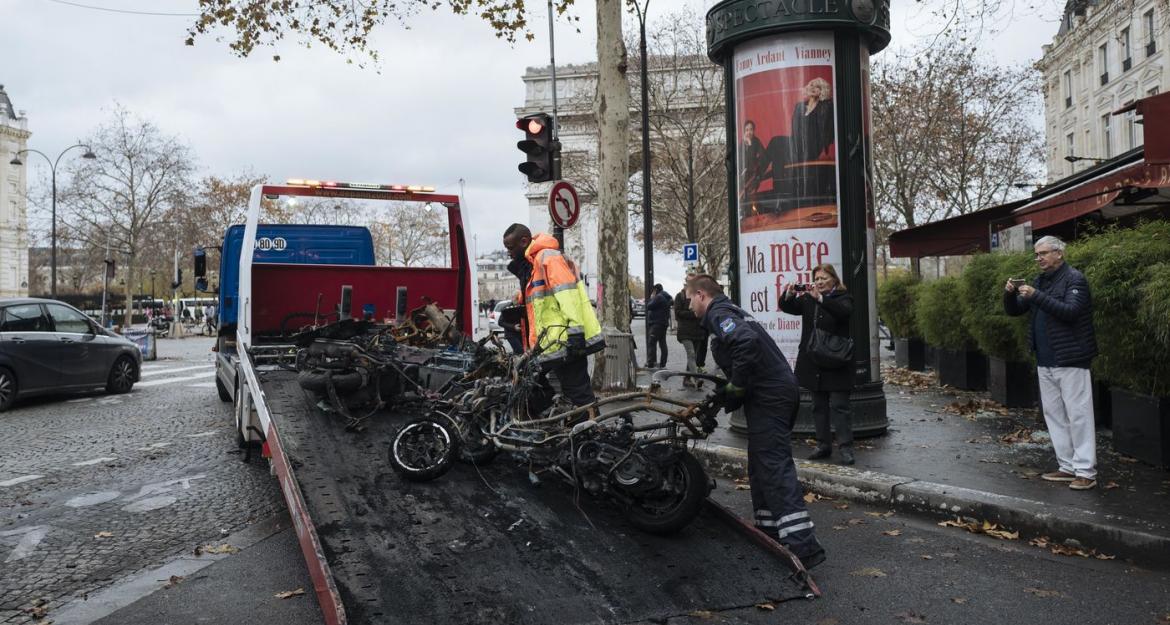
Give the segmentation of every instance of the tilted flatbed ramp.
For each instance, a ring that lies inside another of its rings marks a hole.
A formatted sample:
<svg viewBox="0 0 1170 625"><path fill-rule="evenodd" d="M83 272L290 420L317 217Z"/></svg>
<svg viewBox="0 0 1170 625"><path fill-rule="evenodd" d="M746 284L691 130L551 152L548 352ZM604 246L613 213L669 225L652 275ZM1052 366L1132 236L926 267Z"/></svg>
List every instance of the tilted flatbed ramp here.
<svg viewBox="0 0 1170 625"><path fill-rule="evenodd" d="M291 508L303 502L301 541L328 623L460 623L473 624L618 623L663 619L697 610L718 610L801 596L798 586L787 580L791 571L782 559L757 545L710 509L679 534L669 537L652 536L630 527L616 508L551 479L538 486L530 484L525 471L504 455L485 468L459 464L440 480L421 484L404 481L389 468L387 455L389 436L405 415L371 417L364 432L346 432L340 419L322 413L298 386L293 372L269 371L259 375L271 421L268 443L279 475L286 460L289 473L281 484Z"/></svg>

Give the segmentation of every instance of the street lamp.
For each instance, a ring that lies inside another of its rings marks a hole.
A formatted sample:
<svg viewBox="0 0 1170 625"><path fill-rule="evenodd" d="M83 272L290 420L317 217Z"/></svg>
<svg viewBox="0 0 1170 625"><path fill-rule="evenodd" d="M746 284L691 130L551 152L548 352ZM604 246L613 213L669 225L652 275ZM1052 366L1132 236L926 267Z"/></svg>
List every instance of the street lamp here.
<svg viewBox="0 0 1170 625"><path fill-rule="evenodd" d="M1078 156L1069 154L1071 155L1064 156L1064 160L1071 163L1084 160L1088 161L1101 162L1105 162L1112 159L1095 157Z"/></svg>
<svg viewBox="0 0 1170 625"><path fill-rule="evenodd" d="M85 148L85 152L81 157L87 159L95 159L96 156L88 145L79 143L68 147L61 151L54 162L45 153L34 149L26 149L18 151L10 162L11 165L18 166L24 165L19 156L25 153L35 153L44 157L51 167L52 203L51 251L51 296L56 299L57 291L57 246L56 223L56 204L57 198L56 175L57 165L64 154L74 148L80 147Z"/></svg>
<svg viewBox="0 0 1170 625"><path fill-rule="evenodd" d="M630 2L636 12L640 29L641 129L643 197L642 202L644 238L644 259L645 289L648 294L654 285L653 243L653 221L651 195L651 166L649 138L648 70L647 63L646 22L649 0L644 0L641 5L635 0ZM646 345L650 345L651 325L646 323Z"/></svg>

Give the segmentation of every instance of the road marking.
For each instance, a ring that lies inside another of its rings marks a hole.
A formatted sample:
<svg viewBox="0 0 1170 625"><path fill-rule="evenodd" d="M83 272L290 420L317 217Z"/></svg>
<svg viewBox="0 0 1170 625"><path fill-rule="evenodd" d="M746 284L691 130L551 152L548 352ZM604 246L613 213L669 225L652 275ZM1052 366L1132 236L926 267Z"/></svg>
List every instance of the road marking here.
<svg viewBox="0 0 1170 625"><path fill-rule="evenodd" d="M65 502L64 506L75 508L96 505L114 500L120 496L119 491L104 491L74 497Z"/></svg>
<svg viewBox="0 0 1170 625"><path fill-rule="evenodd" d="M50 529L49 526L31 526L0 532L0 537L21 536L14 549L6 559L5 564L28 557L36 546L44 539Z"/></svg>
<svg viewBox="0 0 1170 625"><path fill-rule="evenodd" d="M133 513L142 512L146 512L163 508L171 505L177 501L177 498L173 496L158 496L135 501L123 507L122 511Z"/></svg>
<svg viewBox="0 0 1170 625"><path fill-rule="evenodd" d="M22 483L42 478L42 475L26 475L0 482L0 487L4 487L13 486Z"/></svg>
<svg viewBox="0 0 1170 625"><path fill-rule="evenodd" d="M68 400L67 399L67 403L79 403L83 402L90 401L95 398L91 397L85 397L76 399Z"/></svg>
<svg viewBox="0 0 1170 625"><path fill-rule="evenodd" d="M207 431L199 433L185 435L185 437L190 438L197 438L213 436L219 432L212 430L214 431Z"/></svg>
<svg viewBox="0 0 1170 625"><path fill-rule="evenodd" d="M125 500L130 501L158 493L174 490L177 485L184 489L189 489L192 480L205 478L206 474L197 474L163 482L150 483L142 486L138 493L132 496L124 498Z"/></svg>
<svg viewBox="0 0 1170 625"><path fill-rule="evenodd" d="M173 443L167 442L157 442L145 447L136 448L140 451L155 451L166 447L171 445Z"/></svg>
<svg viewBox="0 0 1170 625"><path fill-rule="evenodd" d="M88 460L74 463L71 465L77 467L84 466L88 466L98 464L105 462L117 460L117 457L101 457Z"/></svg>
<svg viewBox="0 0 1170 625"><path fill-rule="evenodd" d="M190 384L186 386L189 388L211 388L216 387L216 382L202 382L200 383Z"/></svg>
<svg viewBox="0 0 1170 625"><path fill-rule="evenodd" d="M214 367L214 364L204 364L202 365L173 368L156 370L142 371L141 375L146 376L164 373L176 373L180 372Z"/></svg>
<svg viewBox="0 0 1170 625"><path fill-rule="evenodd" d="M188 381L215 375L215 371L207 371L196 375L173 378L168 378L136 383L136 387L146 387L178 382Z"/></svg>

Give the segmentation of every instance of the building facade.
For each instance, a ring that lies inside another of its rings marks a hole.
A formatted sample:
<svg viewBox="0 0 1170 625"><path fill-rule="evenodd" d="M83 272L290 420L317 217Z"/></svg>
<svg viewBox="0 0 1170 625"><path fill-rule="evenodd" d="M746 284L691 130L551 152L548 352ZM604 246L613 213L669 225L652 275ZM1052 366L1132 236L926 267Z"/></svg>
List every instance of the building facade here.
<svg viewBox="0 0 1170 625"><path fill-rule="evenodd" d="M497 301L511 298L519 289L518 279L506 269L510 259L505 251L499 250L482 255L476 260L477 274L478 296L481 305L493 300Z"/></svg>
<svg viewBox="0 0 1170 625"><path fill-rule="evenodd" d="M15 110L2 84L0 86L0 297L20 297L28 295L29 263L28 250L29 246L27 208L27 167L10 165L10 161L22 150L26 149L28 139L31 135L24 112Z"/></svg>
<svg viewBox="0 0 1170 625"><path fill-rule="evenodd" d="M1070 0L1066 5L1059 29L1051 44L1045 45L1037 67L1042 73L1044 82L1046 153L1048 183L1144 145L1143 129L1132 109L1117 116L1113 113L1140 99L1167 91L1167 66L1170 61L1170 40L1165 3L1160 0L1135 0L1131 2L1104 0Z"/></svg>

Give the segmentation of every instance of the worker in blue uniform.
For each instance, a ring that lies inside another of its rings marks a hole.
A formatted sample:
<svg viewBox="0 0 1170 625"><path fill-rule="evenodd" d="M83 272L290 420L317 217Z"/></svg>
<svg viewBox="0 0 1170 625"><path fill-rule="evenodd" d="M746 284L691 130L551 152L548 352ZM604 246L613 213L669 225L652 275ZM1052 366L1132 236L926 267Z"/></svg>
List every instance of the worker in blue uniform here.
<svg viewBox="0 0 1170 625"><path fill-rule="evenodd" d="M743 407L748 427L748 471L756 527L783 545L809 569L825 560L825 551L816 538L813 523L806 506L793 459L790 437L799 405L799 387L788 361L764 328L743 310L732 303L716 280L708 275L700 274L688 281L686 291L691 309L711 334L714 360L730 381L721 391L727 412Z"/></svg>

